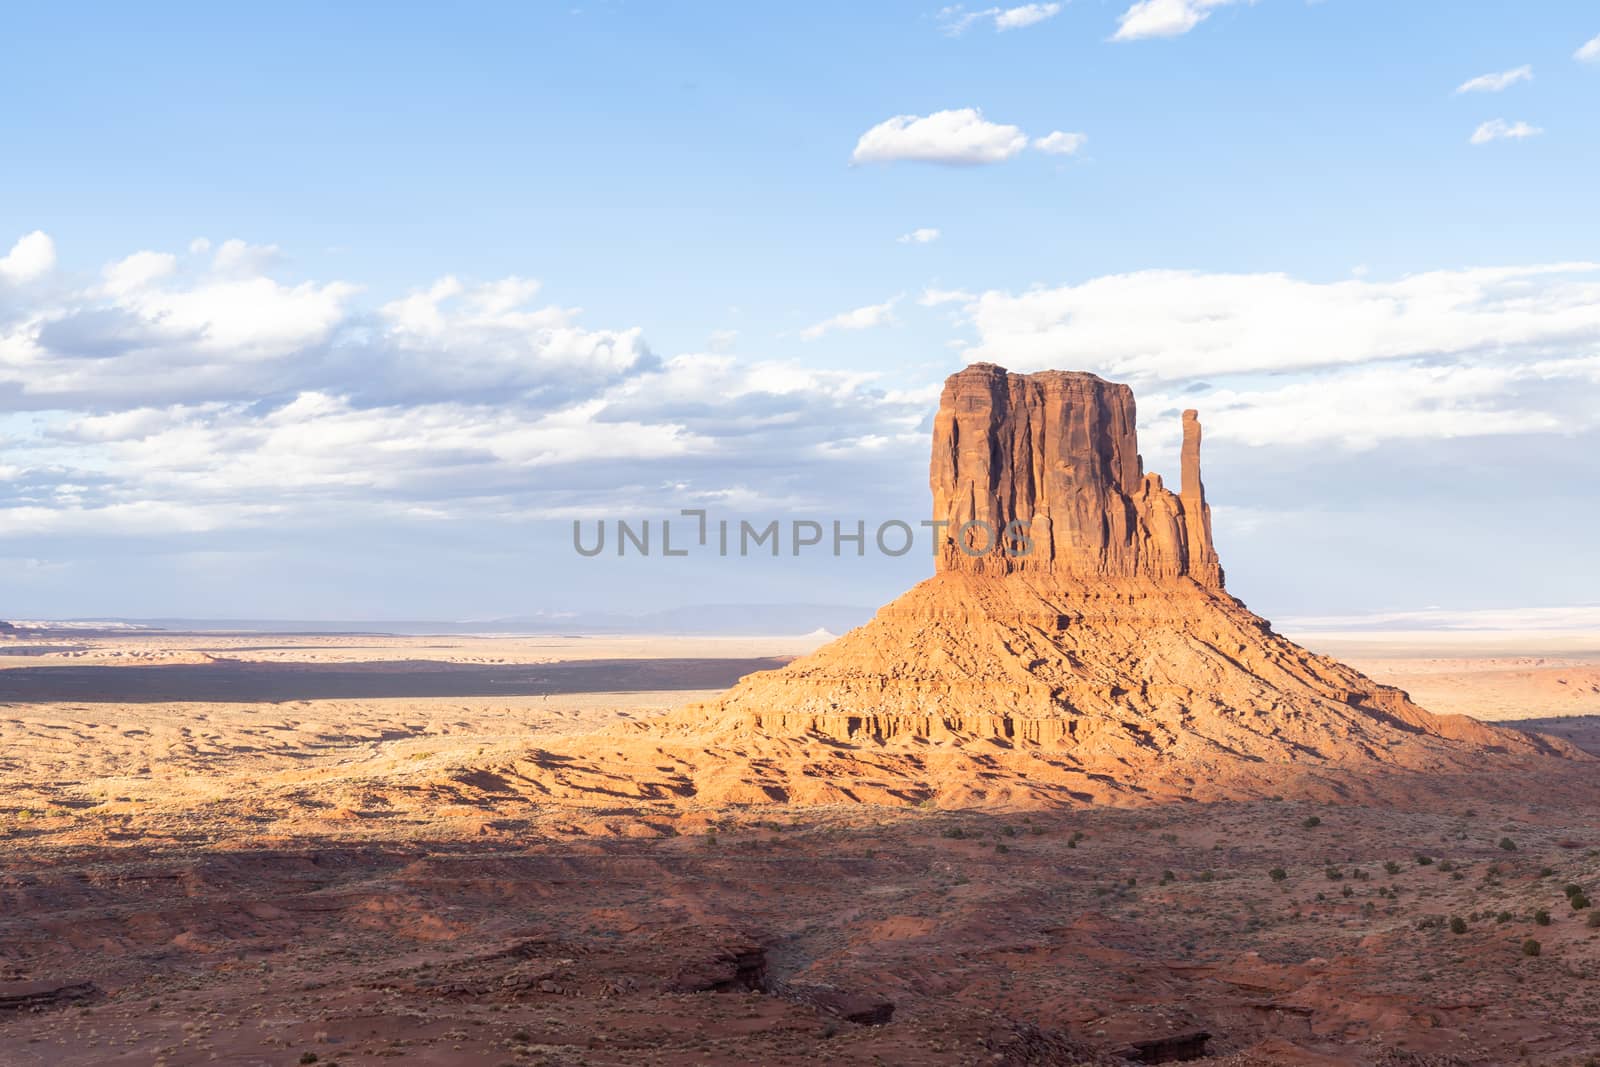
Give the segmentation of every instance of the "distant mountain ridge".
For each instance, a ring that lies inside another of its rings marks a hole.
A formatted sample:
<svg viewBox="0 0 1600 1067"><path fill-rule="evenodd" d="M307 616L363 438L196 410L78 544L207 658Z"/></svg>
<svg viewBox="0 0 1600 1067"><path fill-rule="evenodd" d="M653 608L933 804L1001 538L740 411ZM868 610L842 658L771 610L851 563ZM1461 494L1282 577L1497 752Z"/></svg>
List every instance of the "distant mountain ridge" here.
<svg viewBox="0 0 1600 1067"><path fill-rule="evenodd" d="M161 618L111 618L21 622L23 628L81 631L143 629L173 631L272 633L512 634L640 634L714 636L782 636L806 634L820 629L839 634L867 622L873 609L854 605L812 604L707 604L684 606L636 615L602 612L551 613L480 620L292 620ZM14 631L18 628L0 621L0 632Z"/></svg>

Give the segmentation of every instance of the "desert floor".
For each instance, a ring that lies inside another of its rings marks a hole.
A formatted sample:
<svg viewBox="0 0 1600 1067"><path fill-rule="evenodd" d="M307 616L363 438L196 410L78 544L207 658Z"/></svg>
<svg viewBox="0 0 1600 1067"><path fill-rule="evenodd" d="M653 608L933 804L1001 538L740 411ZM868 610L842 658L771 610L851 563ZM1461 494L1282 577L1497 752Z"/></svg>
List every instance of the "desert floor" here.
<svg viewBox="0 0 1600 1067"><path fill-rule="evenodd" d="M524 638L61 633L0 639L0 1065L403 1063L433 1064L1088 1063L1134 1043L1206 1030L1214 1064L1587 1064L1600 1051L1600 907L1573 908L1569 885L1600 902L1600 809L1553 801L1537 781L1484 781L1481 801L1360 808L1285 801L1017 812L840 806L643 809L622 788L584 808L541 799L537 775L519 773L546 740L709 697L740 676L809 650L817 639ZM1300 635L1299 640L1412 693L1424 706L1561 734L1600 755L1600 635Z"/></svg>

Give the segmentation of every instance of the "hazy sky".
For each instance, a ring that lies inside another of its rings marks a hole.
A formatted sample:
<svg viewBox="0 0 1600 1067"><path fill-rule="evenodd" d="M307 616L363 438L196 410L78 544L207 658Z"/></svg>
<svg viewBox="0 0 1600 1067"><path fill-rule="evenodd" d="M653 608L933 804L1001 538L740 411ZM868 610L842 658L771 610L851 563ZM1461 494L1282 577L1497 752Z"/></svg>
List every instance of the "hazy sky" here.
<svg viewBox="0 0 1600 1067"><path fill-rule="evenodd" d="M1136 388L1147 466L1175 478L1179 409L1201 409L1218 543L1234 591L1267 616L1575 606L1600 601L1595 529L1600 529L1600 10L1589 0L1092 0L1024 5L596 3L8 6L0 9L0 483L0 617L480 618L585 608L641 611L697 602L881 602L931 570L930 559L580 559L570 548L571 518L664 516L697 506L723 517L916 520L927 515L927 435L940 381L968 361L1092 370Z"/></svg>

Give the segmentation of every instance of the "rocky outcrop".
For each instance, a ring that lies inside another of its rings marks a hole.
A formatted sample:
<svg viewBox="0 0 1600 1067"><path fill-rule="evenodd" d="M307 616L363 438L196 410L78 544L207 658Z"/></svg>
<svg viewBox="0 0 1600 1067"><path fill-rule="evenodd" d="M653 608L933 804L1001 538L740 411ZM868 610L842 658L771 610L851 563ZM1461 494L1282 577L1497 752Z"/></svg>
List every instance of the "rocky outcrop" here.
<svg viewBox="0 0 1600 1067"><path fill-rule="evenodd" d="M1296 793L1325 799L1380 795L1420 780L1434 793L1446 776L1458 781L1586 757L1566 742L1425 711L1399 691L1289 642L1224 590L1200 468L1201 429L1196 412L1185 412L1180 492L1142 470L1131 390L1089 374L1059 372L1019 375L980 363L948 379L935 422L930 477L936 516L948 524L936 574L880 610L871 622L781 669L752 674L715 700L605 735L606 759L551 757L543 777L553 797L627 791L641 798L691 797L712 802L1034 804L1236 798ZM1010 533L984 545L984 530Z"/></svg>
<svg viewBox="0 0 1600 1067"><path fill-rule="evenodd" d="M1200 428L1195 411L1184 412L1182 493L1168 492L1158 474L1145 474L1137 443L1135 402L1131 389L1087 373L1052 371L1022 376L981 362L947 379L935 421L930 478L936 523L940 523L939 569L985 574L1039 571L1082 577L1191 578L1213 589L1223 587L1199 470Z"/></svg>

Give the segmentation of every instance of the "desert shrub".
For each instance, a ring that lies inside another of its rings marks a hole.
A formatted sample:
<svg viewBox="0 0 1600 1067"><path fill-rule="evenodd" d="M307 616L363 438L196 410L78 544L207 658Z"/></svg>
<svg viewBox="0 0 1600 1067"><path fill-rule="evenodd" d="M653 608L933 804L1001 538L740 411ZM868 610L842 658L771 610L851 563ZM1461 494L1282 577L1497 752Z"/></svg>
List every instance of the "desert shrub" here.
<svg viewBox="0 0 1600 1067"><path fill-rule="evenodd" d="M1443 872L1451 872L1456 870L1455 866L1453 862L1449 860L1444 860L1439 863L1439 870Z"/></svg>
<svg viewBox="0 0 1600 1067"><path fill-rule="evenodd" d="M1288 876L1286 871L1280 867L1275 867L1269 873L1269 877L1274 881L1280 882L1285 880Z"/></svg>
<svg viewBox="0 0 1600 1067"><path fill-rule="evenodd" d="M1424 866L1431 865L1434 861L1432 857L1424 854L1418 854L1415 859L1417 864Z"/></svg>
<svg viewBox="0 0 1600 1067"><path fill-rule="evenodd" d="M307 1051L302 1053L299 1059L299 1064L313 1064L318 1062L319 1058L318 1054L313 1051Z"/></svg>
<svg viewBox="0 0 1600 1067"><path fill-rule="evenodd" d="M1009 846L1003 843L996 843L994 847L996 852L1001 854L1010 852Z"/></svg>
<svg viewBox="0 0 1600 1067"><path fill-rule="evenodd" d="M967 835L962 827L948 827L942 831L942 836L948 839L964 839Z"/></svg>
<svg viewBox="0 0 1600 1067"><path fill-rule="evenodd" d="M1386 873L1393 875L1398 874L1401 869L1400 864L1391 860L1385 862L1383 866Z"/></svg>
<svg viewBox="0 0 1600 1067"><path fill-rule="evenodd" d="M1506 851L1517 851L1517 846L1513 840L1508 837L1502 837L1498 844L1499 848Z"/></svg>
<svg viewBox="0 0 1600 1067"><path fill-rule="evenodd" d="M1538 909L1534 915L1534 922L1540 926L1549 926L1551 923L1551 918L1549 912L1544 909Z"/></svg>
<svg viewBox="0 0 1600 1067"><path fill-rule="evenodd" d="M1342 896L1348 898L1353 896L1354 892L1353 888L1347 884L1342 890Z"/></svg>
<svg viewBox="0 0 1600 1067"><path fill-rule="evenodd" d="M1176 879L1176 874L1172 870L1168 869L1163 871L1159 882L1164 885L1174 882Z"/></svg>
<svg viewBox="0 0 1600 1067"><path fill-rule="evenodd" d="M1569 897L1569 901L1570 905L1573 910L1581 910L1590 907L1591 903L1588 897L1580 892Z"/></svg>
<svg viewBox="0 0 1600 1067"><path fill-rule="evenodd" d="M1202 882L1210 882L1214 880L1214 872L1210 870L1206 870L1200 873L1199 880Z"/></svg>
<svg viewBox="0 0 1600 1067"><path fill-rule="evenodd" d="M1569 883L1563 887L1563 894L1569 898L1575 895L1583 894L1583 890L1581 886L1577 884Z"/></svg>
<svg viewBox="0 0 1600 1067"><path fill-rule="evenodd" d="M1542 878L1551 877L1556 873L1553 867L1545 866L1540 868L1539 877Z"/></svg>
<svg viewBox="0 0 1600 1067"><path fill-rule="evenodd" d="M1330 866L1326 869L1325 874L1328 880L1333 881L1337 881L1343 879L1344 875L1343 871L1337 867Z"/></svg>
<svg viewBox="0 0 1600 1067"><path fill-rule="evenodd" d="M1524 956L1533 957L1540 956L1542 949L1541 943L1535 939L1530 938L1523 941L1522 950Z"/></svg>
<svg viewBox="0 0 1600 1067"><path fill-rule="evenodd" d="M1137 876L1130 876L1127 880L1127 885L1130 887L1137 887Z"/></svg>
<svg viewBox="0 0 1600 1067"><path fill-rule="evenodd" d="M1352 873L1352 877L1357 880L1364 881L1370 880L1370 875L1363 869L1355 869Z"/></svg>
<svg viewBox="0 0 1600 1067"><path fill-rule="evenodd" d="M1321 819L1317 816L1313 815L1306 818L1302 823L1302 827L1309 829L1317 827L1321 825Z"/></svg>
<svg viewBox="0 0 1600 1067"><path fill-rule="evenodd" d="M1466 933L1468 926L1467 922L1461 917L1457 916L1451 918L1449 922L1449 928L1452 933L1460 935Z"/></svg>
<svg viewBox="0 0 1600 1067"><path fill-rule="evenodd" d="M1594 910L1587 916L1586 925L1590 928L1600 928L1600 910Z"/></svg>

